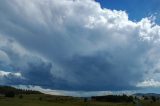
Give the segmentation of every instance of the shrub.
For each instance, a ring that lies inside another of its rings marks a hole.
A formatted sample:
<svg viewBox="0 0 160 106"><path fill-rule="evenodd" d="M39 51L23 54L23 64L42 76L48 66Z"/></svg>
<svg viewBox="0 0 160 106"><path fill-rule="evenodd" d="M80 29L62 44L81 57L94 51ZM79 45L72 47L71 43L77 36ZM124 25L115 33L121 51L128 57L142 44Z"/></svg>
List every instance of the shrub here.
<svg viewBox="0 0 160 106"><path fill-rule="evenodd" d="M22 99L23 97L23 95L20 95L19 98Z"/></svg>
<svg viewBox="0 0 160 106"><path fill-rule="evenodd" d="M42 97L39 97L39 100L42 101Z"/></svg>
<svg viewBox="0 0 160 106"><path fill-rule="evenodd" d="M153 96L151 98L153 102L156 102L156 98L157 97Z"/></svg>
<svg viewBox="0 0 160 106"><path fill-rule="evenodd" d="M11 91L9 91L5 93L5 97L15 97L15 92Z"/></svg>

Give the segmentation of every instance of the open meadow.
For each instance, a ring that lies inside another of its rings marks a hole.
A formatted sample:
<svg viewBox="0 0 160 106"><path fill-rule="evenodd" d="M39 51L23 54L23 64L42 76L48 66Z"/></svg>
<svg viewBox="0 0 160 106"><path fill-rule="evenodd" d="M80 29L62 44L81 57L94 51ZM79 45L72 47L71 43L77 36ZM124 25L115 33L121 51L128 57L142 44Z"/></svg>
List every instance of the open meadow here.
<svg viewBox="0 0 160 106"><path fill-rule="evenodd" d="M153 102L149 100L143 100L133 103L132 102L128 103L121 103L105 102L98 102L90 100L89 100L85 102L84 99L84 98L69 97L61 96L56 96L41 94L29 94L27 95L17 95L13 98L3 97L5 96L0 96L0 106L160 106L160 101Z"/></svg>
<svg viewBox="0 0 160 106"><path fill-rule="evenodd" d="M55 96L40 94L29 94L31 95L16 96L13 98L9 98L2 96L0 98L0 106L135 106L135 104L131 103L116 103L102 102L98 102L90 101L90 100L86 102L84 102L83 98L64 97L60 96Z"/></svg>
<svg viewBox="0 0 160 106"><path fill-rule="evenodd" d="M7 86L0 86L0 106L160 106L160 98L159 94L151 94L153 93L147 94L140 94L142 93L131 95L124 95L126 94L120 95L108 95L100 96L82 97L63 96L57 95L50 95L42 93L38 91L28 90L17 89L13 87Z"/></svg>

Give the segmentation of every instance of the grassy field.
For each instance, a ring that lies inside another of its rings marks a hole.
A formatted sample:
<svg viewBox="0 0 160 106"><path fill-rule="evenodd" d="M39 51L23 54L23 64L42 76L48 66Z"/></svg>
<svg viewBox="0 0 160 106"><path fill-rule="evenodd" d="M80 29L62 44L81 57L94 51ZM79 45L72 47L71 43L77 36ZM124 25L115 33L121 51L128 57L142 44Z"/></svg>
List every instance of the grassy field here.
<svg viewBox="0 0 160 106"><path fill-rule="evenodd" d="M115 103L99 102L94 102L92 101L84 102L82 98L63 97L51 96L50 95L38 94L39 95L35 94L37 95L23 95L23 96L21 99L20 96L17 96L13 98L7 98L3 96L0 97L0 106L135 106L135 104L131 103Z"/></svg>
<svg viewBox="0 0 160 106"><path fill-rule="evenodd" d="M160 101L153 102L149 100L144 100L146 101L141 101L142 106L160 106Z"/></svg>
<svg viewBox="0 0 160 106"><path fill-rule="evenodd" d="M22 96L18 95L13 98L9 98L2 96L0 96L0 106L160 106L160 101L153 102L149 100L144 101L144 100L134 104L135 103L114 103L104 102L100 102L90 101L84 102L84 99L80 98L67 97L59 96L54 96L42 94L32 94L28 95L24 95Z"/></svg>

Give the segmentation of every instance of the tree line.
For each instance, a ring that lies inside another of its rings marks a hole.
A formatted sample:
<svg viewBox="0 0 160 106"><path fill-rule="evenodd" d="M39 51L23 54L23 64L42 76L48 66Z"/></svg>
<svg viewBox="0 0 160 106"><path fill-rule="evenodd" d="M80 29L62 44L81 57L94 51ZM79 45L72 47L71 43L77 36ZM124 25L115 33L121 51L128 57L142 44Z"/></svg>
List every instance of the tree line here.
<svg viewBox="0 0 160 106"><path fill-rule="evenodd" d="M5 95L7 97L14 97L15 95L24 94L42 94L42 93L38 91L30 90L19 89L9 86L0 86L0 93L1 95Z"/></svg>
<svg viewBox="0 0 160 106"><path fill-rule="evenodd" d="M107 95L105 96L92 96L91 99L95 101L109 102L133 102L134 100L133 96L121 95Z"/></svg>

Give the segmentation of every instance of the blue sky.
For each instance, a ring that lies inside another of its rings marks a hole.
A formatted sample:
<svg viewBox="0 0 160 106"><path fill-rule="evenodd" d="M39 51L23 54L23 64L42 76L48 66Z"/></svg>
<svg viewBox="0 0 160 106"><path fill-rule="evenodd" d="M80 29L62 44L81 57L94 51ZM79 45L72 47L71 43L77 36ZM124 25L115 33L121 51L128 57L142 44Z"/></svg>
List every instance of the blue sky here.
<svg viewBox="0 0 160 106"><path fill-rule="evenodd" d="M25 88L29 86L31 88L43 90L55 91L69 95L66 91L71 91L73 94L81 92L92 92L92 94L96 95L96 91L102 92L100 94L106 93L107 91L116 92L122 91L159 92L160 84L160 38L159 13L159 1L153 0L146 2L143 0L105 0L97 2L93 0L16 0L0 0L0 85L8 85L19 86ZM154 22L153 17L157 17Z"/></svg>
<svg viewBox="0 0 160 106"><path fill-rule="evenodd" d="M102 7L102 8L106 8L118 10L122 10L127 12L129 16L129 19L133 20L138 21L145 17L151 17L149 16L153 15L157 16L157 18L156 22L160 23L160 19L159 21L160 15L159 16L160 10L160 6L159 8L160 1L158 0L96 0L97 2L101 2L100 3Z"/></svg>

